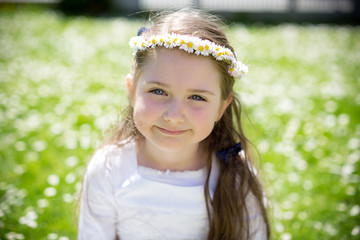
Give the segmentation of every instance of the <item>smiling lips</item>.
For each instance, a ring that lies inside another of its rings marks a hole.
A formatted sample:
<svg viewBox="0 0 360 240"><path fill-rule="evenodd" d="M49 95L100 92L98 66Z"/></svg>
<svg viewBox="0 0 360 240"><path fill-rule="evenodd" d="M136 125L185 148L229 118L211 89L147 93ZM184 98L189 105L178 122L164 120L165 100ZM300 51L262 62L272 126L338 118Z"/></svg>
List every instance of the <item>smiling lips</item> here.
<svg viewBox="0 0 360 240"><path fill-rule="evenodd" d="M163 133L167 135L180 135L186 132L188 130L172 130L166 129L159 127L157 127L158 130Z"/></svg>

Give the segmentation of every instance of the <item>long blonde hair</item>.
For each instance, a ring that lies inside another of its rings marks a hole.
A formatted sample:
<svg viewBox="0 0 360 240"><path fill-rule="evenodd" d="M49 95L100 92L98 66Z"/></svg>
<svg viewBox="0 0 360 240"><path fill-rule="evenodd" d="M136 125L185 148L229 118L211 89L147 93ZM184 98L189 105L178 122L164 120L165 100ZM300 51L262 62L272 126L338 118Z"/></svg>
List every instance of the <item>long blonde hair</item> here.
<svg viewBox="0 0 360 240"><path fill-rule="evenodd" d="M267 228L267 237L270 238L270 231L269 222L263 200L264 199L262 187L257 177L254 173L252 159L250 155L250 141L245 137L241 122L242 107L238 97L233 91L235 78L228 74L227 63L213 60L222 76L221 83L221 96L223 100L227 99L231 93L233 97L232 101L222 117L216 124L210 135L204 140L208 145L208 149L212 149L216 152L231 147L240 141L245 153L243 157L239 155L232 157L228 163L219 160L220 169L218 183L212 199L210 196L209 190L209 178L212 165L212 161L208 158L207 165L209 170L207 179L204 190L209 220L209 227L208 239L250 239L249 208L247 204L247 199L251 193L254 197L255 201L260 210L265 224ZM194 36L212 41L212 42L230 49L234 52L227 39L224 32L220 29L221 21L215 16L196 10L191 10L188 9L162 14L156 17L154 25L146 31L142 33L142 36L147 37L160 34L171 33ZM116 144L127 139L135 139L141 136L134 123L132 107L129 104L120 123L112 131L112 135L106 144ZM136 83L145 63L146 58L150 55L153 49L145 51L138 51L135 56L132 70L133 80L133 87Z"/></svg>

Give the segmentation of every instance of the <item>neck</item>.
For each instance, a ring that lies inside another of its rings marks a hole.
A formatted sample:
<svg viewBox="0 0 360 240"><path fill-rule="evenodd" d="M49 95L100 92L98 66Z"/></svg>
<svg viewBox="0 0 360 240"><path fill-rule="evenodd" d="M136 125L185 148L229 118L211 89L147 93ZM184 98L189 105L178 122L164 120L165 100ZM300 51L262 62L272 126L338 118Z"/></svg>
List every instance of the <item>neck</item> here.
<svg viewBox="0 0 360 240"><path fill-rule="evenodd" d="M144 141L144 139L138 139L136 143L136 148L138 164L142 166L157 169L162 171L169 170L174 171L197 170L202 168L206 166L207 153L205 149L202 144L198 144L186 149L179 151L166 151L158 148L153 145L148 141Z"/></svg>

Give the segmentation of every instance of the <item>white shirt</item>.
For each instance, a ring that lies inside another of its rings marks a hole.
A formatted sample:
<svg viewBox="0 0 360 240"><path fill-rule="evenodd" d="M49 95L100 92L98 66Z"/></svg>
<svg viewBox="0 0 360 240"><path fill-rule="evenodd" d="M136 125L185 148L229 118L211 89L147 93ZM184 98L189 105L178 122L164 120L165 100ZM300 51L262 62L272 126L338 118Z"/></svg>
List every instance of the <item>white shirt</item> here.
<svg viewBox="0 0 360 240"><path fill-rule="evenodd" d="M135 148L135 143L131 142L120 148L115 146L107 146L97 151L90 162L85 177L79 223L78 240L111 240L116 239L116 235L122 240L174 239L175 240L206 239L209 228L204 192L204 186L206 179L207 169L205 168L195 171L174 172L170 171L161 171L144 167L138 165ZM253 239L266 239L266 229L258 209L254 208L254 211L250 211L250 220L252 224ZM209 188L211 197L215 189L218 176L218 168L215 157L213 157L213 165L210 177Z"/></svg>

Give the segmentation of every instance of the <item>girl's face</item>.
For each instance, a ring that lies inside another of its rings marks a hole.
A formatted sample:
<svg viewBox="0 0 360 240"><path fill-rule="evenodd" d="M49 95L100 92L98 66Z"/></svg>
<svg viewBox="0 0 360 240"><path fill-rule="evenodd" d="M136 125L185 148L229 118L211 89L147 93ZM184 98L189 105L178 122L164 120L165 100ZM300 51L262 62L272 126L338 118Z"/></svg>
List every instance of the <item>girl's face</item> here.
<svg viewBox="0 0 360 240"><path fill-rule="evenodd" d="M230 98L224 102L221 98L220 82L221 77L213 62L207 57L188 54L181 50L175 49L171 50L162 48L154 50L154 55L148 58L135 86L130 88L131 105L134 110L134 121L137 128L149 143L153 146L164 151L168 151L177 152L189 149L189 147L198 147L200 142L206 138L211 132L215 122L219 120L231 100Z"/></svg>

